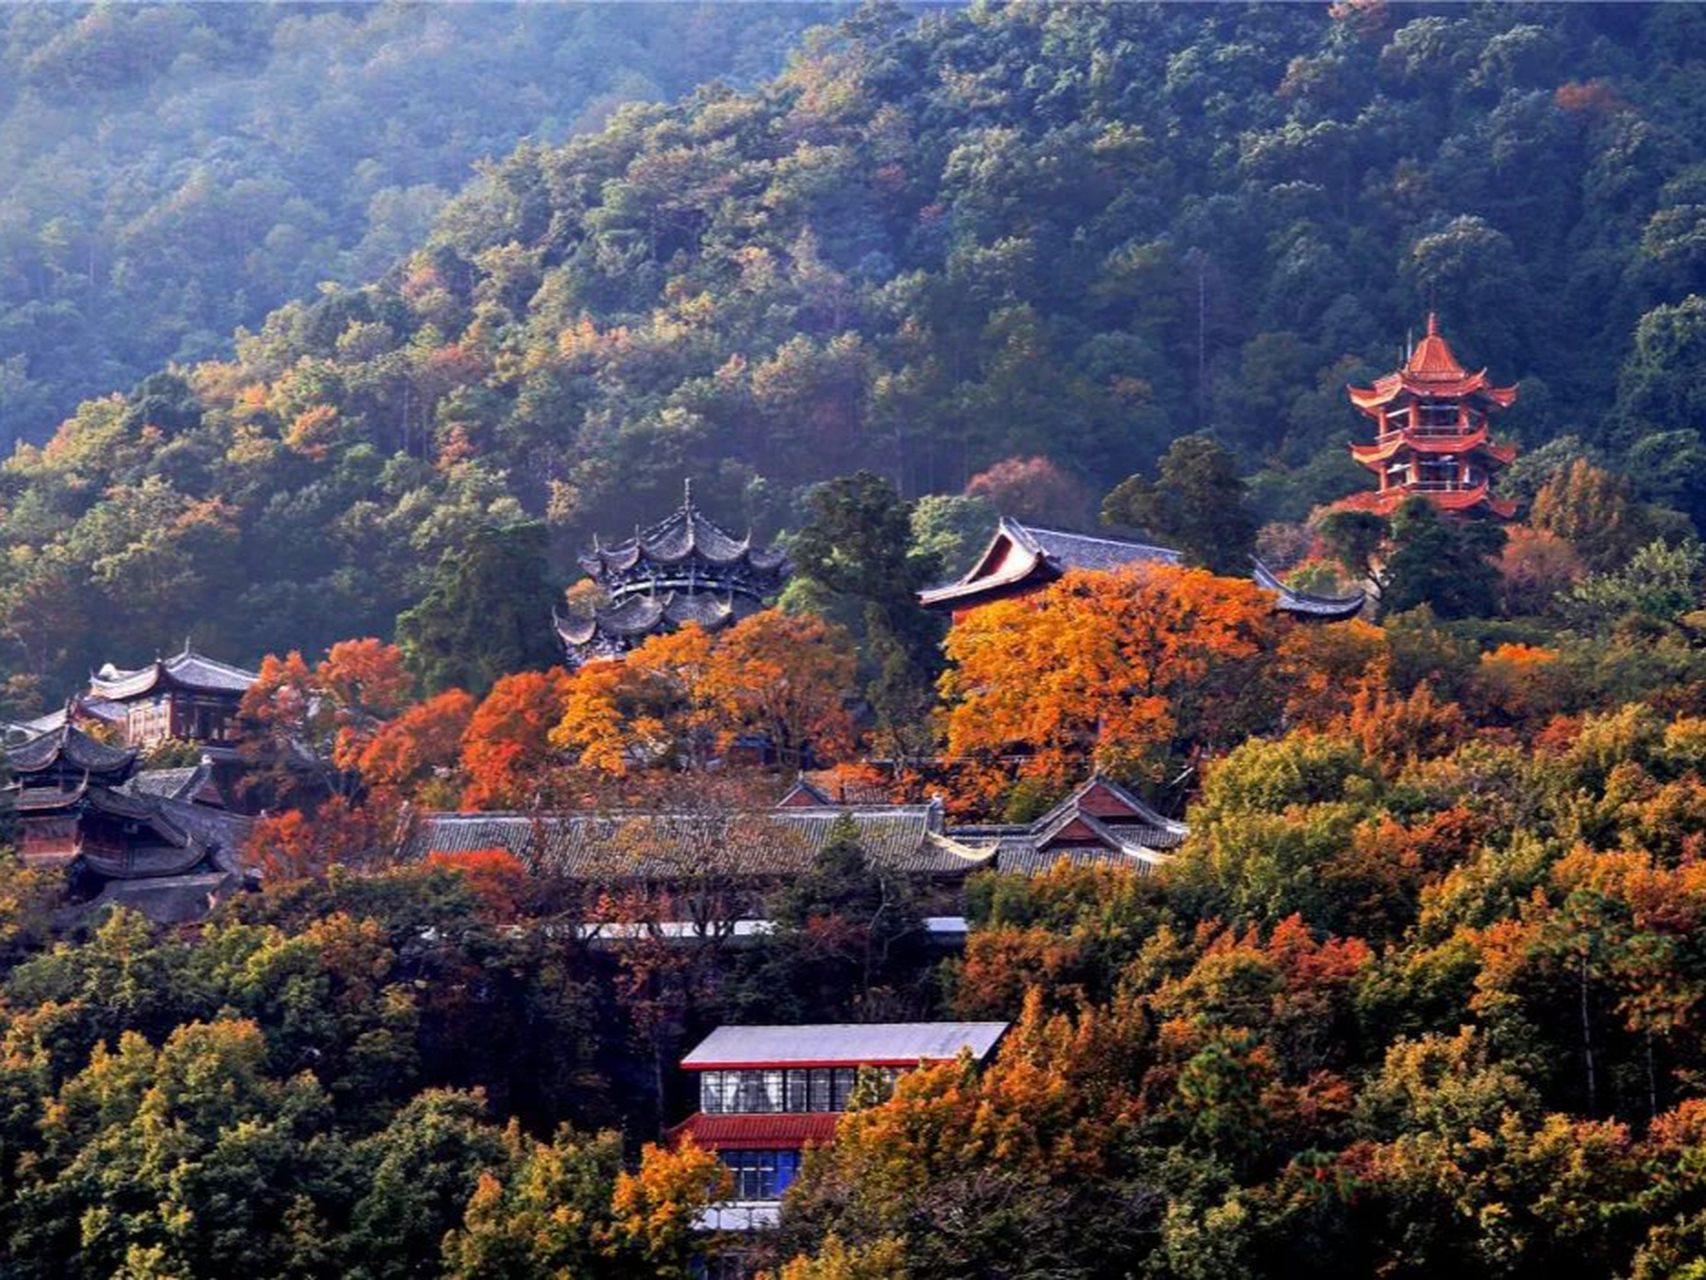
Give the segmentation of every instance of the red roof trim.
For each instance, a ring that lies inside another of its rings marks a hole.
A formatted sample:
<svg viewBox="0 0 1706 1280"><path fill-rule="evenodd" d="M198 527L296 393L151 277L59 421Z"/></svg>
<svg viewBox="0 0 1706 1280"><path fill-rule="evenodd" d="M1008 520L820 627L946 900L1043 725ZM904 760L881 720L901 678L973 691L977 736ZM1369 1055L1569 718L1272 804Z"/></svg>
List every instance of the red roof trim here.
<svg viewBox="0 0 1706 1280"><path fill-rule="evenodd" d="M672 1145L690 1135L700 1147L710 1151L784 1149L799 1149L809 1145L824 1145L832 1142L842 1113L836 1112L712 1115L697 1113L667 1131L666 1140Z"/></svg>

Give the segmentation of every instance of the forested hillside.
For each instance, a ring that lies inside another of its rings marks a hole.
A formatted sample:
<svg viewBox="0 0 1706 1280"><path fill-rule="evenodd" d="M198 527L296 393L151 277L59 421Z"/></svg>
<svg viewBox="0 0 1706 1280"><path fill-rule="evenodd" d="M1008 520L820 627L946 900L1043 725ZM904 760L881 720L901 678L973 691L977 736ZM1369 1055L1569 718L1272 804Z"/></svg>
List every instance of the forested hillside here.
<svg viewBox="0 0 1706 1280"><path fill-rule="evenodd" d="M416 247L443 203L469 179L474 162L506 153L524 136L557 140L598 123L621 101L673 97L710 78L751 82L777 71L794 36L833 9L808 5L458 5L7 5L0 18L0 442L41 437L84 396L129 386L165 361L193 361L228 351L233 330L329 281L361 284Z"/></svg>
<svg viewBox="0 0 1706 1280"><path fill-rule="evenodd" d="M781 75L748 93L703 87L675 105L624 108L600 133L516 150L443 208L422 245L373 283L278 309L226 359L151 377L129 395L87 402L44 450L26 450L7 467L1 605L17 696L50 696L112 650L178 643L192 618L198 644L247 658L360 633L386 634L444 553L481 524L544 516L562 551L672 507L685 473L729 523L790 524L800 486L864 464L893 476L904 492L951 491L1002 458L1046 455L1094 494L1150 462L1176 436L1206 426L1239 452L1267 517L1293 518L1364 483L1340 447L1355 423L1342 384L1390 368L1426 307L1439 307L1461 355L1523 385L1504 426L1528 447L1568 432L1628 466L1641 496L1692 509L1699 497L1706 305L1689 297L1706 272L1706 97L1699 93L1706 24L1695 6L1467 6L1429 10L1354 2L1339 6L979 6L914 15L880 7L808 40ZM389 131L441 115L356 86L347 96ZM389 222L339 260L371 262L407 231ZM216 237L185 233L185 254L243 235L212 205ZM301 267L258 226L245 254ZM305 40L346 16L276 21ZM407 167L372 181L407 192L423 178ZM363 179L329 164L357 203Z"/></svg>

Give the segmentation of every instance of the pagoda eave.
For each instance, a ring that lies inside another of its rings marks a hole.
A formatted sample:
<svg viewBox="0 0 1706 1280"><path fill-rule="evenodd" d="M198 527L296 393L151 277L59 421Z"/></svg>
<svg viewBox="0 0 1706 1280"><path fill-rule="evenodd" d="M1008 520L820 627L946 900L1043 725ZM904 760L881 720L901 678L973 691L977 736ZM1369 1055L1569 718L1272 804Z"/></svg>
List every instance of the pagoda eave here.
<svg viewBox="0 0 1706 1280"><path fill-rule="evenodd" d="M1453 490L1427 490L1405 487L1349 495L1330 505L1331 509L1343 511L1364 511L1388 517L1409 498L1421 497L1443 512L1457 515L1488 513L1503 519L1513 519L1518 507L1514 500L1491 494L1486 484L1470 488Z"/></svg>

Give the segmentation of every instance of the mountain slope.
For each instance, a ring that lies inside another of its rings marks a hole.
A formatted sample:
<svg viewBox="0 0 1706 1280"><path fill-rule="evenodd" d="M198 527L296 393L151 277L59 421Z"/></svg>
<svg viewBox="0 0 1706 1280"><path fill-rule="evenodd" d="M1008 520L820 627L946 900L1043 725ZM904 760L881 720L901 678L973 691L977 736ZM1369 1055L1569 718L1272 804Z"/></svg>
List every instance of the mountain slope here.
<svg viewBox="0 0 1706 1280"><path fill-rule="evenodd" d="M278 309L236 355L83 407L46 450L25 452L7 469L3 601L20 696L53 688L112 647L171 643L192 617L199 642L240 656L387 628L439 557L479 522L545 515L565 550L596 531L619 532L672 506L688 472L726 522L785 523L800 485L862 465L892 473L907 491L952 490L998 458L1041 452L1103 488L1149 461L1178 433L1209 425L1259 468L1270 514L1297 514L1358 484L1340 448L1354 423L1341 385L1391 366L1405 331L1436 305L1460 355L1524 386L1509 425L1530 445L1568 430L1615 441L1706 422L1643 419L1645 400L1614 391L1640 317L1706 283L1691 231L1702 204L1700 17L1694 8L1472 6L1432 15L1371 4L1340 7L1032 6L904 13L879 7L806 42L783 74L748 93L706 88L675 105L625 108L603 130L556 146L525 144L445 207L423 247L373 285ZM1652 344L1641 378L1687 377L1687 343Z"/></svg>

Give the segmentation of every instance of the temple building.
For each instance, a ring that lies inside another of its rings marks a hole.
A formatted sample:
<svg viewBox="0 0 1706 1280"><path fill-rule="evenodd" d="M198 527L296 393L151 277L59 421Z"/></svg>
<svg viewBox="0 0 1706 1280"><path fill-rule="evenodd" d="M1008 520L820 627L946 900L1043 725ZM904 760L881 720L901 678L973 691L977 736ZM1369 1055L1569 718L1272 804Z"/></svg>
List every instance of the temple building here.
<svg viewBox="0 0 1706 1280"><path fill-rule="evenodd" d="M190 741L209 749L216 758L231 752L235 745L237 712L243 696L258 678L257 674L195 653L187 644L181 653L137 669L120 669L109 662L91 678L89 694L102 703L123 708L123 738L130 746L148 748L170 740Z"/></svg>
<svg viewBox="0 0 1706 1280"><path fill-rule="evenodd" d="M1144 877L1169 861L1190 832L1185 823L1166 818L1116 781L1098 774L1083 783L1062 801L1029 824L960 825L949 829L953 838L971 847L993 845L995 869L1008 874L1036 875L1047 871L1063 859L1074 865L1099 865L1127 868Z"/></svg>
<svg viewBox="0 0 1706 1280"><path fill-rule="evenodd" d="M705 1230L746 1230L775 1224L782 1196L798 1174L805 1147L830 1143L841 1114L847 1110L863 1069L886 1092L900 1075L929 1063L954 1061L965 1051L980 1065L987 1061L1009 1026L1001 1021L719 1027L684 1058L680 1067L694 1077L699 1110L668 1133L671 1143L691 1137L699 1147L717 1154L733 1175L731 1200L712 1207L698 1226Z"/></svg>
<svg viewBox="0 0 1706 1280"><path fill-rule="evenodd" d="M1180 564L1183 556L1176 550L1128 539L1050 529L1003 517L982 554L958 580L920 592L919 601L926 608L949 612L957 622L973 610L999 600L1035 593L1073 570L1111 571L1135 564ZM1288 588L1261 561L1252 560L1252 576L1258 585L1273 594L1275 609L1311 620L1338 621L1357 616L1366 604L1363 592L1334 597L1311 595Z"/></svg>
<svg viewBox="0 0 1706 1280"><path fill-rule="evenodd" d="M718 899L714 906L728 921L760 915L767 894L805 873L843 816L853 821L862 849L875 864L912 877L929 909L958 910L967 876L995 865L994 844L972 845L947 834L942 804L932 803L860 807L816 806L754 811L617 812L599 815L578 812L435 812L411 817L402 831L401 852L408 861L491 850L507 851L532 871L597 894L612 885L667 893L683 887Z"/></svg>
<svg viewBox="0 0 1706 1280"><path fill-rule="evenodd" d="M12 777L8 786L19 829L19 854L26 866L63 870L72 911L93 911L111 903L130 907L163 924L194 920L244 883L237 859L252 820L220 808L217 790L210 786L210 767L137 772L137 749L104 743L69 723L5 749Z"/></svg>
<svg viewBox="0 0 1706 1280"><path fill-rule="evenodd" d="M1426 335L1410 354L1403 368L1380 378L1370 388L1347 387L1350 401L1376 424L1374 441L1350 446L1353 458L1378 476L1378 490L1345 498L1336 507L1389 514L1408 497L1422 495L1444 512L1511 518L1516 504L1492 494L1491 485L1498 472L1515 460L1516 447L1491 440L1490 417L1515 402L1518 388L1492 386L1485 369L1471 374L1461 365L1440 332L1436 313L1428 314Z"/></svg>
<svg viewBox="0 0 1706 1280"><path fill-rule="evenodd" d="M781 551L754 546L751 535L738 539L711 521L694 504L689 480L682 505L667 518L615 545L596 544L579 562L602 598L591 612L554 617L555 629L570 668L601 659L619 659L652 635L668 632L692 622L714 632L763 609L785 580L789 568Z"/></svg>

